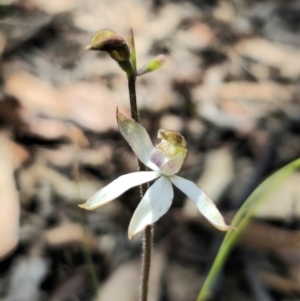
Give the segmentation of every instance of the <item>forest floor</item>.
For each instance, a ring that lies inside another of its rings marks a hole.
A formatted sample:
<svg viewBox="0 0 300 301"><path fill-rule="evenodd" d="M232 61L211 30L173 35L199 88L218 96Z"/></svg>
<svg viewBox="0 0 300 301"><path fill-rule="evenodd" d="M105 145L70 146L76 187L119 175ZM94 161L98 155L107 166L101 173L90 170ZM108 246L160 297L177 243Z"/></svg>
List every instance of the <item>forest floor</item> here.
<svg viewBox="0 0 300 301"><path fill-rule="evenodd" d="M138 65L142 66L158 54L165 54L166 61L161 69L137 79L137 91L141 120L155 144L157 131L161 128L182 133L188 143L188 153L179 175L195 182L213 199L228 222L255 188L271 174L300 156L300 2L291 0L189 1L154 0L150 1L128 0L29 0L11 1L0 4L0 245L0 300L11 301L116 300L137 301L140 267L141 235L129 242L127 230L131 216L140 200L138 188L131 189L113 202L94 211L82 211L77 205L84 202L99 189L121 175L135 171L137 167L135 155L118 131L116 119L116 108L129 117L129 104L125 74L106 53L84 50L99 29L108 28L126 38L130 29L134 29ZM289 178L258 210L228 260L212 291L211 300L257 300L261 301L300 300L300 173ZM208 224L194 206L179 190L175 190L172 208L155 225L149 301L195 301L219 248L223 235ZM8 233L19 233L17 245L11 249L16 238Z"/></svg>

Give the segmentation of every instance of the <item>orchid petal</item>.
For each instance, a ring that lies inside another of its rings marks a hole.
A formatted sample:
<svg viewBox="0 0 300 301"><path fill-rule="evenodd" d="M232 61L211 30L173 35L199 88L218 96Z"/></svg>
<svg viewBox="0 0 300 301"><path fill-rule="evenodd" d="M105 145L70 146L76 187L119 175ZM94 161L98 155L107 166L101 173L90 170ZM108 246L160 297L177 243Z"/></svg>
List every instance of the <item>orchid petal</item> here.
<svg viewBox="0 0 300 301"><path fill-rule="evenodd" d="M160 172L150 171L143 172L136 172L128 174L121 176L100 190L94 195L85 203L78 206L87 210L92 210L97 208L113 200L122 194L126 191L131 188L153 180L160 176Z"/></svg>
<svg viewBox="0 0 300 301"><path fill-rule="evenodd" d="M171 182L184 193L192 200L193 200L199 210L207 220L217 228L223 231L229 230L234 228L233 227L226 225L223 218L221 214L213 202L196 184L191 181L182 178L178 176L173 176L169 178Z"/></svg>
<svg viewBox="0 0 300 301"><path fill-rule="evenodd" d="M148 167L153 170L158 170L159 168L151 161L151 157L150 155L155 149L147 132L144 127L132 119L127 117L119 112L117 112L117 118L120 132L131 147L138 158L143 163Z"/></svg>
<svg viewBox="0 0 300 301"><path fill-rule="evenodd" d="M132 239L135 235L144 230L146 226L155 223L161 216L165 214L170 207L172 203L173 197L173 189L171 183L167 177L161 176L147 191L136 209L132 218L130 222L128 233L129 239Z"/></svg>

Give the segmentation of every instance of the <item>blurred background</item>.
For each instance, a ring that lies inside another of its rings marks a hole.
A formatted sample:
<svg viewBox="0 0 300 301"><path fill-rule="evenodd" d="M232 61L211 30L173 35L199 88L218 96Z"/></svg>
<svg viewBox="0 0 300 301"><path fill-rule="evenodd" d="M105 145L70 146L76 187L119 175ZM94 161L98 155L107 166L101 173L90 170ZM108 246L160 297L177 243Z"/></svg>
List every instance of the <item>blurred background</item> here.
<svg viewBox="0 0 300 301"><path fill-rule="evenodd" d="M77 206L118 176L136 170L136 157L118 131L115 115L116 107L129 117L129 104L125 74L107 54L85 50L93 34L104 28L109 28L126 38L131 27L135 34L138 67L162 52L166 57L166 63L161 69L137 79L137 91L142 123L156 143L157 130L161 128L181 132L188 142L188 154L179 175L196 182L214 200L228 222L250 194L265 178L300 155L300 1L286 0L193 0L187 1L173 0L113 0L0 0L0 300L11 301L62 300L137 300L140 267L141 237L128 242L127 229L133 212L140 200L138 188L132 189L106 206L91 212L82 211ZM300 178L299 173L289 178L259 209L228 260L212 291L211 300L300 300ZM224 235L207 224L192 202L176 189L173 207L156 223L153 251L149 301L195 301Z"/></svg>

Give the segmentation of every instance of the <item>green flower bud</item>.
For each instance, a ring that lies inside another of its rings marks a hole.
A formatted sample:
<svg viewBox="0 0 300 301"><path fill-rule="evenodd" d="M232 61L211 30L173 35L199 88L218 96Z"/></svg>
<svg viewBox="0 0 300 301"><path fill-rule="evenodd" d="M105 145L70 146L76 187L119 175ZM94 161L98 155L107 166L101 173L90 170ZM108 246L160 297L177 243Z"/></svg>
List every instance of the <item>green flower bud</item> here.
<svg viewBox="0 0 300 301"><path fill-rule="evenodd" d="M154 58L149 62L137 71L137 75L139 76L144 74L150 72L154 71L160 68L165 62L165 56L161 54Z"/></svg>

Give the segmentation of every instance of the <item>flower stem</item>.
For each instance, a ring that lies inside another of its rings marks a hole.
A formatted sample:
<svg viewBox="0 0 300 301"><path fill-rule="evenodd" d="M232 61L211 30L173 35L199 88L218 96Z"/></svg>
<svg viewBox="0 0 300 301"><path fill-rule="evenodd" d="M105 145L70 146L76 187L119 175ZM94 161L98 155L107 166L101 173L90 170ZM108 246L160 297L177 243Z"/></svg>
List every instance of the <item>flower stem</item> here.
<svg viewBox="0 0 300 301"><path fill-rule="evenodd" d="M150 225L145 228L143 236L142 260L141 275L140 297L139 301L147 301L148 293L148 285L150 272L152 243L153 238L152 231L152 226ZM127 72L128 86L130 102L131 116L136 122L140 122L139 113L137 106L136 91L136 73L135 72L128 74ZM149 187L149 183L145 183L140 186L141 199L145 194ZM139 171L146 171L145 165L139 160L138 162Z"/></svg>
<svg viewBox="0 0 300 301"><path fill-rule="evenodd" d="M127 74L128 84L129 95L130 101L131 116L136 122L140 122L139 113L137 108L136 89L136 75L133 71L133 73Z"/></svg>
<svg viewBox="0 0 300 301"><path fill-rule="evenodd" d="M148 296L148 285L150 273L151 261L151 257L152 245L153 235L152 226L150 225L145 228L143 236L143 246L142 261L141 278L140 297L140 301L146 301Z"/></svg>

